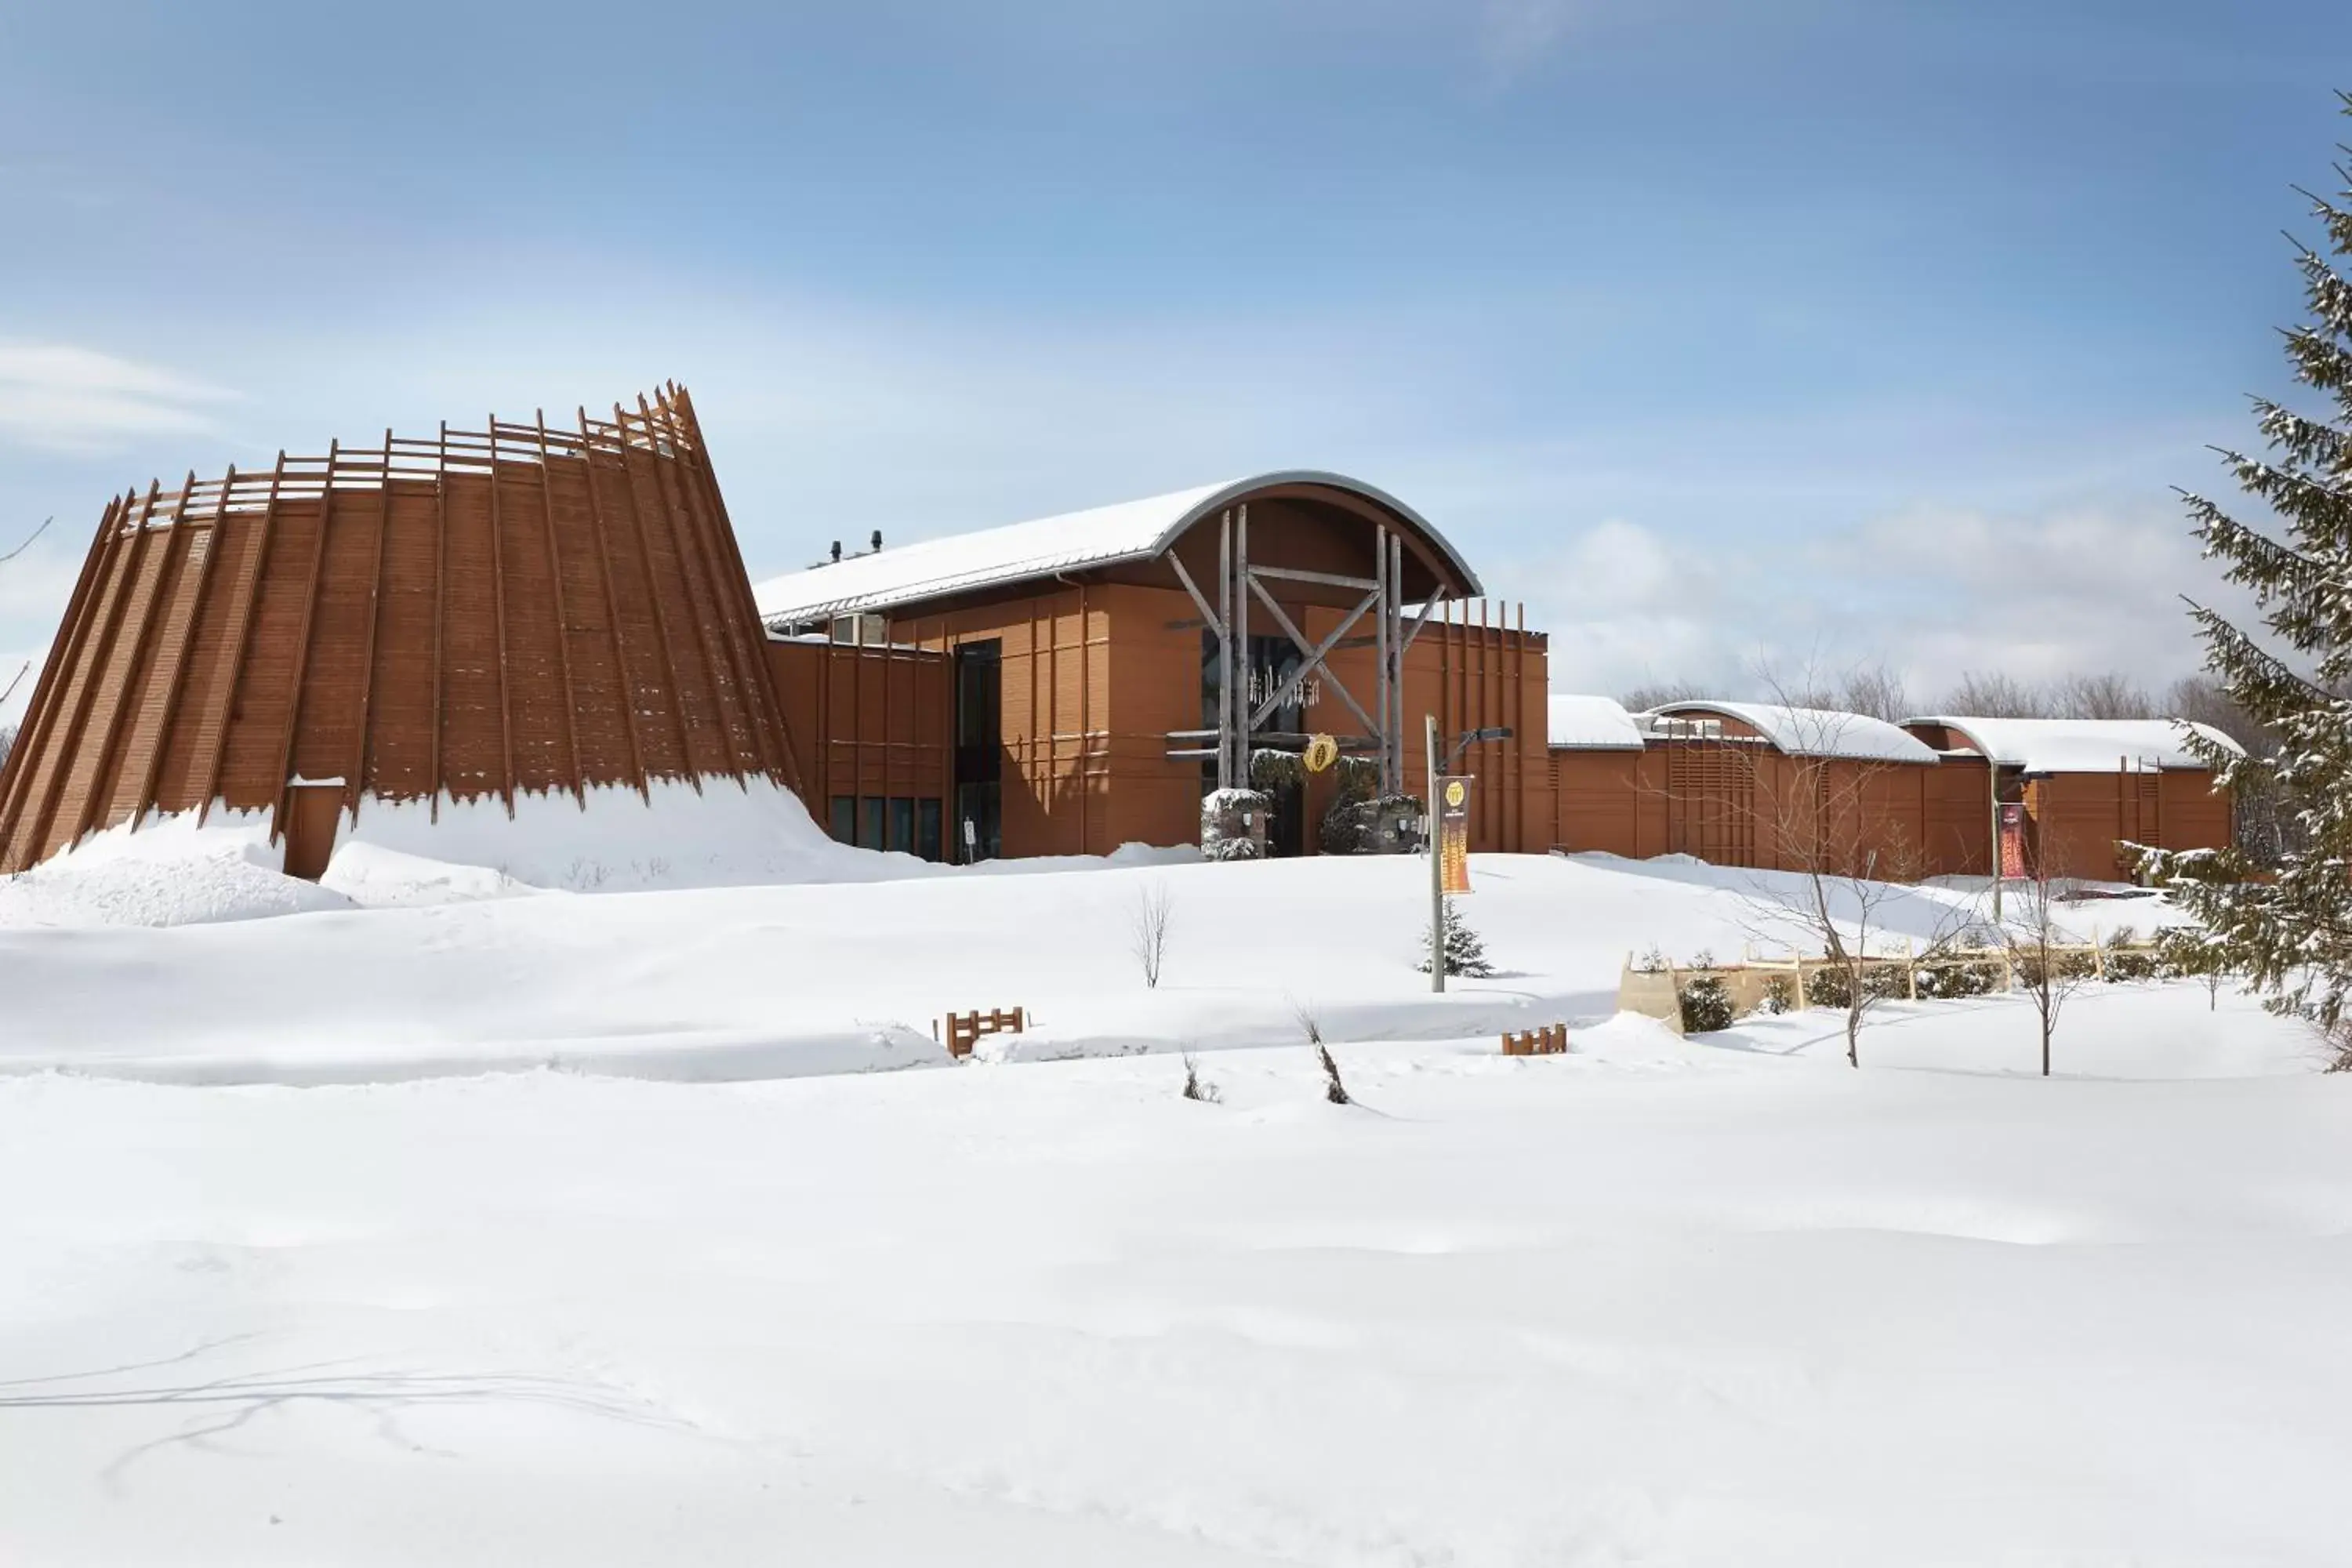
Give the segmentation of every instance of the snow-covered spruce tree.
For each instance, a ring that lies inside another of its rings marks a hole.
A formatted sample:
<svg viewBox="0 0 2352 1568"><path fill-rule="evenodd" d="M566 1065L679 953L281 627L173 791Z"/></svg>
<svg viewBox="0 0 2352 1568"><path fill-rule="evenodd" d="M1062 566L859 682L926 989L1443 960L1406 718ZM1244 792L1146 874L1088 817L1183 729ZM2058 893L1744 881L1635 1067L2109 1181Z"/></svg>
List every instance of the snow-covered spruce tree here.
<svg viewBox="0 0 2352 1568"><path fill-rule="evenodd" d="M1483 939L1469 925L1450 897L1444 901L1444 952L1446 974L1482 978L1493 976L1495 971L1484 952ZM1422 973L1429 973L1429 932L1424 927L1420 946L1423 953L1415 967Z"/></svg>
<svg viewBox="0 0 2352 1568"><path fill-rule="evenodd" d="M2333 423L2258 397L2252 401L2270 458L2222 454L2238 484L2276 515L2280 538L2241 522L2199 494L2185 497L2208 557L2222 561L2226 579L2251 590L2278 651L2200 603L2190 606L2210 669L2245 713L2279 739L2276 746L2241 756L2192 733L2186 742L2231 789L2273 793L2288 805L2301 831L2280 858L2273 884L2252 883L2237 851L2143 852L2142 865L2203 921L2209 960L2219 969L2242 976L2274 1012L2305 1016L2340 1038L2352 987L2352 706L2339 693L2352 690L2352 166L2338 164L2339 199L2311 198L2334 257L2298 244L2311 321L2284 333L2294 378L2334 401ZM2352 115L2352 94L2340 94L2346 114Z"/></svg>

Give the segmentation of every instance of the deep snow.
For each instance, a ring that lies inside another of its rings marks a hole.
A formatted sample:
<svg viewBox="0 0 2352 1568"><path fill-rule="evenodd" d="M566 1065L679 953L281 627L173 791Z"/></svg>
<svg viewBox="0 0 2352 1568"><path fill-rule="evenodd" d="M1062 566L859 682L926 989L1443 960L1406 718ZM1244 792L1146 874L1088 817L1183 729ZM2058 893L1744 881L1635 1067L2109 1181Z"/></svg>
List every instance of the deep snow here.
<svg viewBox="0 0 2352 1568"><path fill-rule="evenodd" d="M1829 1054L1782 1056L1792 1025L1718 1045L1684 1044L1633 1018L1579 1032L1576 1057L1504 1060L1486 1042L1336 1047L1360 1107L1326 1105L1300 1047L1201 1058L1221 1104L1179 1099L1180 1064L1161 1057L713 1087L534 1073L341 1089L186 1089L44 1076L0 1083L0 1555L13 1562L1434 1564L2336 1563L2352 1300L2352 1083L2299 1074L2200 1081L2022 1078L2017 1008L1935 1009L1871 1037L1900 1066L1853 1073ZM2299 1065L2282 1026L2175 987L2101 995L2071 1027L2101 1070Z"/></svg>
<svg viewBox="0 0 2352 1568"><path fill-rule="evenodd" d="M174 1082L351 1082L541 1066L693 1079L769 1078L942 1062L932 1029L945 1012L1023 1005L1033 1032L990 1047L1032 1057L1274 1044L1297 1038L1303 1008L1336 1040L1444 1038L1609 1015L1629 952L1734 957L1758 925L1755 892L1789 879L1680 862L1497 856L1475 859L1475 893L1463 906L1500 973L1433 997L1412 966L1425 941L1426 876L1412 859L1322 859L1222 866L1201 862L983 874L939 870L878 880L588 895L545 893L157 929L0 928L0 966L41 977L12 996L0 1072L57 1068ZM1908 889L1877 913L1891 941L1947 928L1975 902L1969 889ZM1131 951L1137 904L1152 888L1165 889L1174 914L1162 985L1147 991ZM2084 906L2085 921L2157 918L2146 903Z"/></svg>
<svg viewBox="0 0 2352 1568"><path fill-rule="evenodd" d="M1478 857L1469 914L1503 973L1433 998L1414 972L1426 883L1410 860L1060 867L652 892L553 892L373 847L352 861L383 904L182 925L1 928L0 1562L1334 1565L2339 1563L2336 1483L2351 1459L2352 1079L2323 1077L2304 1030L2193 984L2090 986L2069 1004L2047 1082L2021 998L1887 1005L1848 1069L1835 1016L1799 1013L1687 1042L1609 1008L1628 951L1737 953L1773 879L1676 861ZM1018 1004L1041 1026L982 1060L950 1067L929 1033L941 1010ZM1965 917L1974 889L1906 889L1878 912L1895 942ZM1157 887L1175 913L1163 984L1147 991L1129 950L1131 912ZM1493 1029L1571 1019L1575 1055L1501 1058ZM1360 1103L1328 1105L1300 1015L1317 1020ZM2145 900L2078 908L2082 926L2168 919ZM1217 1102L1181 1099L1185 1047Z"/></svg>

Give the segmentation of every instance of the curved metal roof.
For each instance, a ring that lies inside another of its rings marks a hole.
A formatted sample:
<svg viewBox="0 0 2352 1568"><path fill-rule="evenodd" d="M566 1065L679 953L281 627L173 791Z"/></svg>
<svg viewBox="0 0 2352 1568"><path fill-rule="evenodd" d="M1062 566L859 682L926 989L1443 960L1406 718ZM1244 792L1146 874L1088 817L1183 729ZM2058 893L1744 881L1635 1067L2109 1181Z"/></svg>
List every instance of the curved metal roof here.
<svg viewBox="0 0 2352 1568"><path fill-rule="evenodd" d="M1643 751L1646 742L1642 726L1621 703L1606 696L1549 692L1547 704L1548 742L1550 749Z"/></svg>
<svg viewBox="0 0 2352 1568"><path fill-rule="evenodd" d="M2183 731L2194 731L2232 753L2243 751L2232 739L2211 726L2178 720L2036 720L1925 714L1904 721L1908 725L1938 725L1958 732L1980 753L2000 765L2018 767L2031 773L2105 773L2206 768L2209 764L2185 745Z"/></svg>
<svg viewBox="0 0 2352 1568"><path fill-rule="evenodd" d="M1652 710L1658 715L1717 714L1743 721L1786 754L1921 763L1939 762L1938 753L1899 727L1868 716L1842 711L1738 701L1690 700L1665 703Z"/></svg>
<svg viewBox="0 0 2352 1568"><path fill-rule="evenodd" d="M1198 488L985 530L919 542L766 579L753 587L760 613L770 624L801 624L1097 566L1155 558L1167 552L1184 532L1213 514L1264 490L1288 486L1315 486L1356 495L1393 515L1439 552L1470 596L1484 591L1465 560L1434 526L1408 505L1369 483L1328 470L1295 469L1273 471Z"/></svg>

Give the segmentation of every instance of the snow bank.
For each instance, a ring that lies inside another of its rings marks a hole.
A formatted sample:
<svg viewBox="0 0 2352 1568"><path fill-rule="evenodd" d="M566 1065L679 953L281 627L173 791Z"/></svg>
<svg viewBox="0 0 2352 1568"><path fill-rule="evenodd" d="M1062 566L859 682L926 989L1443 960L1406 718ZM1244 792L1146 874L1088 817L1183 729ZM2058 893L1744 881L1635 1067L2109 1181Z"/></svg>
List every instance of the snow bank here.
<svg viewBox="0 0 2352 1568"><path fill-rule="evenodd" d="M171 926L247 920L303 911L350 908L352 900L332 889L286 877L278 869L283 854L268 841L268 813L218 812L200 828L192 814L152 821L136 834L122 826L97 834L68 853L0 880L0 926Z"/></svg>
<svg viewBox="0 0 2352 1568"><path fill-rule="evenodd" d="M567 793L520 793L510 817L502 800L485 798L456 802L366 800L338 840L337 862L352 849L390 851L410 861L485 868L509 881L538 889L588 891L852 879L889 873L877 857L840 845L818 829L796 795L763 776L739 784L730 779L654 782L647 799L627 786L593 786L579 800ZM347 880L382 879L396 865L364 855Z"/></svg>
<svg viewBox="0 0 2352 1568"><path fill-rule="evenodd" d="M1219 1103L1184 1101L1171 1058L685 1088L546 1072L360 1089L193 1090L46 1077L0 1083L0 1292L8 1463L0 1469L0 1560L30 1563L806 1563L1243 1568L1244 1563L1878 1568L1899 1564L2334 1567L2342 1563L2352 1360L2352 1080L2315 1078L2128 1082L1847 1068L1833 1056L1717 1049L1620 1019L1576 1031L1570 1057L1502 1059L1486 1038L1333 1047L1359 1105L1328 1106L1315 1058L1300 1046L1199 1058ZM673 900L548 899L273 923L230 933ZM1981 1016L1978 1049L2024 1055L2030 1025ZM2076 1022L2125 1049L2151 1010L2105 1023L2093 1006ZM933 890L973 900L1013 885L947 882Z"/></svg>
<svg viewBox="0 0 2352 1568"><path fill-rule="evenodd" d="M548 1065L649 1077L785 1077L903 1066L929 1051L933 1024L950 1011L1024 1006L1035 1023L1024 1037L992 1037L982 1055L1012 1060L1276 1046L1303 1039L1302 1009L1331 1040L1455 1039L1564 1021L1583 1028L1612 1013L1627 952L1737 955L1757 929L1756 895L1793 879L1699 864L1550 857L1474 856L1474 895L1461 905L1499 973L1434 994L1416 970L1427 903L1425 868L1411 858L1322 858L1218 866L1137 851L1134 864L978 875L940 872L871 880L514 898L494 879L355 845L334 873L353 899L411 904L174 931L0 931L0 965L14 974L0 1071L55 1070L176 1082L378 1082ZM1874 920L1887 945L1948 929L1977 906L1965 890L1903 889ZM1172 916L1161 984L1146 988L1131 950L1137 908L1163 889ZM2088 905L2085 921L2152 923L2141 908ZM876 1050L875 1038L908 1043L915 1058Z"/></svg>
<svg viewBox="0 0 2352 1568"><path fill-rule="evenodd" d="M109 830L15 879L0 879L0 926L176 925L349 908L398 909L553 892L602 893L746 886L855 883L952 876L1002 877L1197 863L1198 848L1127 844L1107 856L1058 856L954 868L839 844L817 827L793 794L759 777L740 787L731 780L655 783L649 803L629 788L592 787L583 802L567 794L519 795L511 819L499 800L442 801L436 819L430 802L363 801L355 823L347 816L326 872L316 886L281 874L282 847L268 843L268 813L216 811L199 827L194 813Z"/></svg>

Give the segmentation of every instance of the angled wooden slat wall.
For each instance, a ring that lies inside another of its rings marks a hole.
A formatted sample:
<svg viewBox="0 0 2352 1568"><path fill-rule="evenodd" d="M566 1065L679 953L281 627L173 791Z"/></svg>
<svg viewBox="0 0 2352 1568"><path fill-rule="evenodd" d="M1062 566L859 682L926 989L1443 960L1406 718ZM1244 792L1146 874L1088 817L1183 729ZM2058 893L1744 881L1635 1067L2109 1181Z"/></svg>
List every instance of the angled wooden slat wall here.
<svg viewBox="0 0 2352 1568"><path fill-rule="evenodd" d="M116 498L108 504L0 783L0 870L17 870L98 829L215 805L268 813L282 831L291 778L342 780L341 808L357 813L364 799L512 799L518 791L585 795L591 785L624 785L648 796L654 780L798 776L749 584L682 388L569 431L509 422L411 441L387 432L377 450L335 444L323 459L278 458L273 468Z"/></svg>

